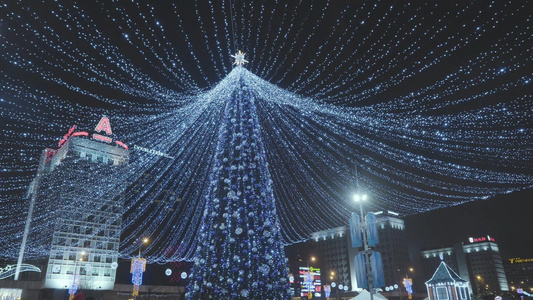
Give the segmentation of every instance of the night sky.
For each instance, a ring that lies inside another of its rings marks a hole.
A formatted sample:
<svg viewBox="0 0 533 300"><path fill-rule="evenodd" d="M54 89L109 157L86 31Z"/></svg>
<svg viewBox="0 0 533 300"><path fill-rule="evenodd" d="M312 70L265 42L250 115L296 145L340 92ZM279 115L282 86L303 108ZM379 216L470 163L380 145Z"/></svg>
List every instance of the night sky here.
<svg viewBox="0 0 533 300"><path fill-rule="evenodd" d="M468 237L481 237L489 235L494 238L499 247L500 252L504 261L514 257L528 258L532 257L533 245L528 237L531 233L531 215L533 192L532 189L510 194L497 196L488 200L471 202L466 204L405 217L405 221L410 248L422 250L450 247L457 243L463 243L468 244Z"/></svg>
<svg viewBox="0 0 533 300"><path fill-rule="evenodd" d="M494 235L505 256L527 256L525 238L533 184L532 7L528 1L435 1L413 2L391 1L262 1L10 1L0 4L0 195L0 258L10 260L17 256L28 203L23 196L36 171L39 154L45 148L57 148L58 142L72 125L91 132L103 114L110 118L114 138L129 145L131 152L130 171L114 181L127 183L121 257L126 258L136 251L139 236L149 236L154 240L144 251L151 263L192 259L221 126L222 113L237 79L231 55L242 49L249 62L239 74L247 81L254 96L284 244L305 240L313 232L344 225L355 206L350 196L358 189L370 194L369 210L389 209L405 215L427 244L438 246L465 240L471 235ZM36 231L51 231L53 222L36 223ZM159 151L168 157L135 150L137 146ZM46 256L46 250L35 250L36 255Z"/></svg>

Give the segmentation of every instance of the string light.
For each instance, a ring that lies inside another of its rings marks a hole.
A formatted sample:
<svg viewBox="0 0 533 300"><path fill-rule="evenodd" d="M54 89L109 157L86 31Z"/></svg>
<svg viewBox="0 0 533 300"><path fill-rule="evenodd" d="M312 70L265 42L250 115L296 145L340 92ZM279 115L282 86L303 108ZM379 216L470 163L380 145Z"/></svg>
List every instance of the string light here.
<svg viewBox="0 0 533 300"><path fill-rule="evenodd" d="M136 238L147 235L155 238L146 250L148 262L193 260L210 181L225 109L240 77L254 97L280 228L280 240L288 244L309 238L310 233L346 224L353 207L349 196L354 191L354 164L360 171L360 181L372 198L372 207L407 214L421 212L529 188L533 185L531 73L532 15L525 1L392 3L312 2L234 1L231 7L224 1L195 2L190 4L101 1L70 1L36 2L19 1L0 5L0 120L0 169L3 175L0 190L1 223L0 258L11 260L17 257L28 204L23 196L35 174L41 150L54 146L74 123L81 129L92 128L103 113L114 119L114 134L131 148L129 170L101 192L107 192L126 181L121 255L126 258L136 252ZM233 9L237 48L247 53L247 69L233 69L230 10ZM38 237L29 242L27 258L48 256L47 239ZM49 215L31 225L35 232L52 232L54 220ZM169 155L164 157L132 149L135 145Z"/></svg>

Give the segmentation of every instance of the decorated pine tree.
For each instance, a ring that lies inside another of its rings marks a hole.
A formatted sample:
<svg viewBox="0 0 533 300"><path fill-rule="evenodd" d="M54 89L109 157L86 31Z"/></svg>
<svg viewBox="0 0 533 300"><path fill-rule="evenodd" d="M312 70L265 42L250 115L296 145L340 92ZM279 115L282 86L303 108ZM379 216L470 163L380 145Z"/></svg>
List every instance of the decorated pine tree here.
<svg viewBox="0 0 533 300"><path fill-rule="evenodd" d="M237 67L230 75L232 82L226 84L231 87L231 95L227 101L211 176L211 182L199 236L199 242L187 294L187 299L288 299L288 274L285 256L280 234L280 227L274 201L271 178L268 169L258 116L256 109L256 96L245 79L248 72L242 67Z"/></svg>

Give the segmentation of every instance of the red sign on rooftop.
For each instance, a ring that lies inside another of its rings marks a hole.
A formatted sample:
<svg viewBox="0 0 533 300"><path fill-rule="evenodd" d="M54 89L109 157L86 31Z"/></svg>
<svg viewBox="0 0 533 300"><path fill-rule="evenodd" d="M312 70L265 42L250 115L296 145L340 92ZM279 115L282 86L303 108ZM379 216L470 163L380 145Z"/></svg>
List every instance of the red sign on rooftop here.
<svg viewBox="0 0 533 300"><path fill-rule="evenodd" d="M103 116L100 120L95 129L95 133L92 134L93 139L110 144L114 141L111 137L99 134L97 133L104 133L107 135L112 135L111 125L108 117ZM65 134L63 138L59 141L58 148L60 148L71 138L77 136L84 136L88 137L90 133L83 131L75 132L76 128L76 124L69 129L68 134ZM115 144L125 149L128 149L128 146L122 142L114 139Z"/></svg>
<svg viewBox="0 0 533 300"><path fill-rule="evenodd" d="M470 243L485 242L495 242L495 239L489 236L485 236L487 237L478 237L476 238L470 237L469 240Z"/></svg>

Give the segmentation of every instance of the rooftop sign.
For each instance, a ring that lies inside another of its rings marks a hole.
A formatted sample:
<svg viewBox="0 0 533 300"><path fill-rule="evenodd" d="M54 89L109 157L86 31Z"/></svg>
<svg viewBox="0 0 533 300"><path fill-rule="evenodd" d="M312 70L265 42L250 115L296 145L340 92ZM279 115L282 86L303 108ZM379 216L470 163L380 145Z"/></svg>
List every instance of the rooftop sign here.
<svg viewBox="0 0 533 300"><path fill-rule="evenodd" d="M99 141L104 142L109 144L113 142L113 139L109 137L112 133L110 122L108 117L103 116L98 123L94 131L97 132L92 134L92 138ZM70 138L77 136L89 136L89 133L84 131L75 132L76 128L76 125L73 125L60 141L57 148L61 148ZM114 139L114 144L128 150L128 146L122 142ZM102 132L107 135L101 135Z"/></svg>
<svg viewBox="0 0 533 300"><path fill-rule="evenodd" d="M476 238L470 237L469 240L470 243L487 242L495 242L495 239L487 235L486 237L478 237Z"/></svg>
<svg viewBox="0 0 533 300"><path fill-rule="evenodd" d="M524 259L520 258L510 258L509 260L511 264L522 263L528 263L533 262L533 258Z"/></svg>

